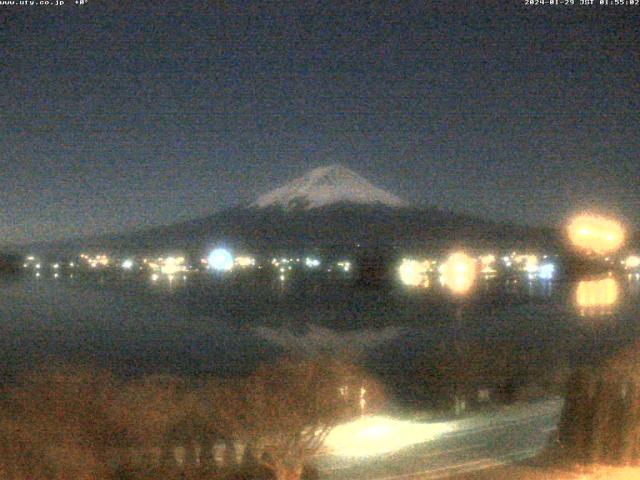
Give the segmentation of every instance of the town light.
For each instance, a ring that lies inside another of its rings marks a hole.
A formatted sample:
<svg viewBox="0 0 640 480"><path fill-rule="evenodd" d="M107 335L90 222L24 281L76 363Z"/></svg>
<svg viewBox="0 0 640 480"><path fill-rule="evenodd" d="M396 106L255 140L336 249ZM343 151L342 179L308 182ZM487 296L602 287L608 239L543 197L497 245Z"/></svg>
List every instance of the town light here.
<svg viewBox="0 0 640 480"><path fill-rule="evenodd" d="M307 257L305 260L305 265L310 268L315 268L319 266L321 262L320 261L320 260L315 258Z"/></svg>
<svg viewBox="0 0 640 480"><path fill-rule="evenodd" d="M422 262L412 259L404 258L401 263L398 269L398 273L401 281L404 285L414 287L422 286L427 288L429 285L429 280L427 274L429 266L429 262Z"/></svg>
<svg viewBox="0 0 640 480"><path fill-rule="evenodd" d="M639 267L640 267L640 256L630 255L631 256L627 257L624 263L626 269L635 269Z"/></svg>
<svg viewBox="0 0 640 480"><path fill-rule="evenodd" d="M480 257L479 258L480 261L483 266L488 266L494 264L496 260L496 257L492 254L488 254Z"/></svg>
<svg viewBox="0 0 640 480"><path fill-rule="evenodd" d="M184 257L174 257L170 256L163 260L160 268L160 272L165 275L172 276L177 273L185 270L184 261Z"/></svg>
<svg viewBox="0 0 640 480"><path fill-rule="evenodd" d="M122 268L126 270L131 270L133 266L133 260L129 259L128 259L122 262Z"/></svg>
<svg viewBox="0 0 640 480"><path fill-rule="evenodd" d="M543 280L550 280L554 277L555 273L555 265L551 263L547 263L540 265L538 269L538 277Z"/></svg>
<svg viewBox="0 0 640 480"><path fill-rule="evenodd" d="M530 273L530 274L538 272L539 266L539 261L537 255L522 255L516 258L517 262L523 264L523 269L526 273Z"/></svg>
<svg viewBox="0 0 640 480"><path fill-rule="evenodd" d="M578 216L571 220L567 228L567 232L570 240L574 246L589 253L593 252L600 255L616 251L624 244L625 238L625 232L624 228L618 221L598 215L586 213Z"/></svg>
<svg viewBox="0 0 640 480"><path fill-rule="evenodd" d="M338 267L342 268L344 271L345 272L349 272L351 268L351 262L347 261L341 261L337 263Z"/></svg>
<svg viewBox="0 0 640 480"><path fill-rule="evenodd" d="M240 267L243 268L254 267L256 262L254 257L248 256L239 256L235 258L235 264Z"/></svg>
<svg viewBox="0 0 640 480"><path fill-rule="evenodd" d="M441 278L441 282L455 294L464 294L468 292L474 284L476 275L476 267L475 260L462 252L456 252L449 257L440 267Z"/></svg>
<svg viewBox="0 0 640 480"><path fill-rule="evenodd" d="M207 261L210 268L217 271L221 272L225 271L229 271L233 268L234 260L231 252L224 248L215 248L209 255Z"/></svg>

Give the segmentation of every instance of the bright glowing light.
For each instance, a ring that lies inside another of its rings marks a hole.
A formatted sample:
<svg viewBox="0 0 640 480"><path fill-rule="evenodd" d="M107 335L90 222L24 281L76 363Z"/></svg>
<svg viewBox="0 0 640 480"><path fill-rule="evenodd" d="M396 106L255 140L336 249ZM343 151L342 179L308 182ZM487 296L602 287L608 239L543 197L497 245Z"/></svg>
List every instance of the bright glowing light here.
<svg viewBox="0 0 640 480"><path fill-rule="evenodd" d="M89 255L81 254L81 258L87 262L92 268L96 268L98 265L103 266L107 266L110 260L106 255L102 254L98 255L94 257L90 257Z"/></svg>
<svg viewBox="0 0 640 480"><path fill-rule="evenodd" d="M102 254L95 257L95 261L99 264L103 266L107 266L108 265L110 260L109 259L106 255Z"/></svg>
<svg viewBox="0 0 640 480"><path fill-rule="evenodd" d="M177 273L185 271L184 261L184 257L175 257L169 256L162 260L161 261L160 272L165 275L172 276Z"/></svg>
<svg viewBox="0 0 640 480"><path fill-rule="evenodd" d="M567 230L571 242L577 247L588 252L593 252L597 254L604 254L618 250L624 244L625 238L625 231L622 225L615 220L600 216L591 214L583 214L574 218L568 225Z"/></svg>
<svg viewBox="0 0 640 480"><path fill-rule="evenodd" d="M338 267L342 268L345 272L349 272L351 268L351 262L347 261L342 261L337 263Z"/></svg>
<svg viewBox="0 0 640 480"><path fill-rule="evenodd" d="M159 276L159 275L154 273L154 274L151 275L151 280L155 282L156 281L158 280Z"/></svg>
<svg viewBox="0 0 640 480"><path fill-rule="evenodd" d="M54 275L54 278L58 278L59 276L58 272L57 274L56 272Z"/></svg>
<svg viewBox="0 0 640 480"><path fill-rule="evenodd" d="M315 258L307 257L305 260L305 265L310 268L314 268L319 266L320 264L320 260Z"/></svg>
<svg viewBox="0 0 640 480"><path fill-rule="evenodd" d="M449 288L454 294L464 294L468 292L475 282L476 270L476 265L474 259L462 252L458 252L451 255L440 267L441 279L442 284Z"/></svg>
<svg viewBox="0 0 640 480"><path fill-rule="evenodd" d="M233 268L234 260L231 252L226 249L222 248L216 248L209 254L208 259L208 264L211 269L221 272L225 271L229 271Z"/></svg>
<svg viewBox="0 0 640 480"><path fill-rule="evenodd" d="M56 270L59 269L60 265L57 263L56 263L52 265L54 270L55 268Z"/></svg>
<svg viewBox="0 0 640 480"><path fill-rule="evenodd" d="M254 257L249 256L239 256L235 258L235 264L240 267L242 268L246 268L254 266L256 262Z"/></svg>
<svg viewBox="0 0 640 480"><path fill-rule="evenodd" d="M546 263L541 265L540 265L538 269L538 277L541 279L545 280L549 280L553 278L555 274L555 265L550 263Z"/></svg>
<svg viewBox="0 0 640 480"><path fill-rule="evenodd" d="M585 281L579 282L576 292L576 303L583 315L590 315L601 313L607 313L607 307L612 307L618 302L619 292L618 284L615 279L609 277L604 279Z"/></svg>
<svg viewBox="0 0 640 480"><path fill-rule="evenodd" d="M640 267L640 256L630 255L624 262L626 270L627 269L634 269Z"/></svg>
<svg viewBox="0 0 640 480"><path fill-rule="evenodd" d="M37 279L38 278L41 276L40 272L37 272L36 275Z"/></svg>
<svg viewBox="0 0 640 480"><path fill-rule="evenodd" d="M34 261L35 259L35 257L33 256L28 256L27 259L29 261Z"/></svg>
<svg viewBox="0 0 640 480"><path fill-rule="evenodd" d="M331 454L348 457L362 457L378 455L397 451L412 445L429 441L453 430L450 425L443 423L416 423L409 421L404 421L382 416L363 416L352 422L337 426L330 432L325 441L325 446Z"/></svg>
<svg viewBox="0 0 640 480"><path fill-rule="evenodd" d="M36 270L37 269L40 269L41 267L41 263L40 265L39 263L35 265Z"/></svg>
<svg viewBox="0 0 640 480"><path fill-rule="evenodd" d="M429 285L429 280L427 274L429 266L429 262L423 262L411 259L404 258L398 269L398 272L400 279L404 285L414 287L422 286L427 288Z"/></svg>
<svg viewBox="0 0 640 480"><path fill-rule="evenodd" d="M132 269L133 265L133 260L129 259L128 259L124 261L123 260L122 267L123 269L128 270Z"/></svg>

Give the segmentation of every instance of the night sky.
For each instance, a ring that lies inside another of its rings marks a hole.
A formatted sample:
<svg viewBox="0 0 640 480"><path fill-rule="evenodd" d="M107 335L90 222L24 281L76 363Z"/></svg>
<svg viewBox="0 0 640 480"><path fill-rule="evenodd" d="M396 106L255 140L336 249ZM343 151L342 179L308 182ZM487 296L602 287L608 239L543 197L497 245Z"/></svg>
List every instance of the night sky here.
<svg viewBox="0 0 640 480"><path fill-rule="evenodd" d="M640 7L523 6L524 1L482 2L394 2L374 7L358 2L148 2L91 1L83 7L0 7L0 243L40 241L166 223L200 216L249 200L317 166L340 163L408 201L529 224L557 224L573 211L593 206L621 216L637 228L640 224Z"/></svg>

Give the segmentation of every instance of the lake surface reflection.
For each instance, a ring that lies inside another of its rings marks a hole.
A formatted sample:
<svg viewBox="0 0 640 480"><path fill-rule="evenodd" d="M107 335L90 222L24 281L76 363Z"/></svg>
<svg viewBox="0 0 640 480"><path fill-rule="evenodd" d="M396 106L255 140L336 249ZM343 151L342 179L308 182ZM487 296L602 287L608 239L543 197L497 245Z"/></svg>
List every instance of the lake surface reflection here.
<svg viewBox="0 0 640 480"><path fill-rule="evenodd" d="M354 349L373 369L393 377L414 367L416 358L428 357L430 352L456 341L491 349L501 345L527 356L530 362L544 362L560 356L570 364L588 361L638 336L639 279L636 275L589 281L602 283L548 282L523 278L481 280L471 298L456 301L434 288L424 291L408 291L399 287L381 291L360 289L345 281L308 280L283 286L256 279L215 280L203 275L181 279L175 284L152 284L144 279L118 276L92 276L77 274L50 278L26 276L3 284L0 290L0 362L6 375L50 361L87 363L125 373L233 374L243 372L289 348L299 350L319 348Z"/></svg>

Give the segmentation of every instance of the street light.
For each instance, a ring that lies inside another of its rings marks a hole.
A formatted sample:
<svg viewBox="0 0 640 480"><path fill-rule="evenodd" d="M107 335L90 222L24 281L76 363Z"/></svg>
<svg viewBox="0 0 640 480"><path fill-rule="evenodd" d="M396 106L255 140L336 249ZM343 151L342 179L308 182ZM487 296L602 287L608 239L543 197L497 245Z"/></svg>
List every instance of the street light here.
<svg viewBox="0 0 640 480"><path fill-rule="evenodd" d="M210 268L216 271L220 272L224 272L232 270L234 263L234 259L232 253L228 250L224 248L215 248L209 255L207 259L208 264Z"/></svg>
<svg viewBox="0 0 640 480"><path fill-rule="evenodd" d="M456 330L454 340L454 348L456 353L457 361L462 365L462 350L460 344L461 329L464 313L465 302L463 301L472 288L475 282L477 272L475 260L463 252L455 252L449 256L447 260L440 266L441 280L444 286L453 294L457 301L455 316ZM466 408L466 403L459 378L452 379L455 385L454 400L454 407L456 415L461 414Z"/></svg>
<svg viewBox="0 0 640 480"><path fill-rule="evenodd" d="M625 230L621 223L613 219L598 215L586 213L574 217L569 223L567 227L567 233L572 244L579 249L588 253L594 253L601 255L617 251L625 242Z"/></svg>
<svg viewBox="0 0 640 480"><path fill-rule="evenodd" d="M475 282L476 274L476 264L474 259L462 252L456 252L449 256L445 263L441 265L440 270L442 283L455 295L465 295L470 291Z"/></svg>
<svg viewBox="0 0 640 480"><path fill-rule="evenodd" d="M640 265L640 256L632 255L630 255L630 256L626 258L624 262L625 266L625 269L631 270L632 269L637 269Z"/></svg>
<svg viewBox="0 0 640 480"><path fill-rule="evenodd" d="M423 262L406 258L402 260L402 261L398 269L398 273L401 281L405 286L416 287L420 286L427 287L429 286L429 280L427 274L429 266L429 261Z"/></svg>

